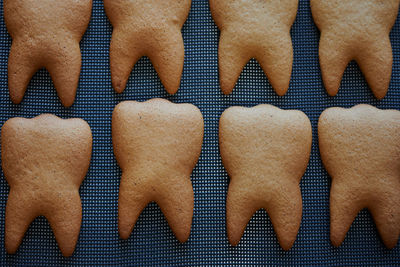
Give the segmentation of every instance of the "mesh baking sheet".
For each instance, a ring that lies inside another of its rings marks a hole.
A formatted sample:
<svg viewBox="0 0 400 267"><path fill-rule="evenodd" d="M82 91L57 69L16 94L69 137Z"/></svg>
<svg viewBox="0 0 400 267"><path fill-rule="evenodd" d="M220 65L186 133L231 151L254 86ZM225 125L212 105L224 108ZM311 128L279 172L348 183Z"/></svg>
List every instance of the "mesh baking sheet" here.
<svg viewBox="0 0 400 267"><path fill-rule="evenodd" d="M210 15L208 0L193 0L189 17L182 30L185 47L185 60L181 86L177 94L172 96L166 93L153 67L147 58L142 58L134 67L125 92L117 96L111 86L108 54L112 28L105 14L102 1L94 0L91 23L81 42L83 65L75 104L67 110L60 104L47 70L40 70L31 81L22 103L16 106L10 102L7 84L7 60L11 42L1 14L0 26L0 126L9 118L18 116L33 117L42 113L52 113L64 118L78 117L84 119L90 124L94 138L92 159L89 171L80 189L83 208L83 219L79 238L74 255L69 258L62 257L47 220L43 217L37 218L31 225L16 255L7 255L4 246L5 207L9 189L2 172L0 179L0 265L59 266L64 264L77 265L114 265L118 266L139 265L245 265L249 264L294 265L400 265L400 245L389 251L383 246L369 212L365 210L358 215L341 247L334 249L329 240L329 193L330 179L323 167L319 155L317 133L317 120L323 110L331 106L349 107L362 103L367 103L383 109L391 108L400 109L400 22L396 22L390 36L393 48L394 61L392 78L388 95L381 101L375 100L357 65L353 61L346 70L339 93L336 97L328 97L322 83L318 60L318 45L319 33L312 19L308 0L300 0L297 17L291 31L294 50L294 61L292 77L288 93L283 98L276 95L257 62L253 59L246 65L232 94L225 97L220 91L218 79L217 52L219 32ZM261 209L253 216L238 246L233 248L227 241L225 221L225 200L229 180L220 160L218 145L218 121L221 114L226 108L236 105L253 106L262 103L268 103L284 109L298 109L304 111L310 118L313 128L313 145L309 165L301 183L303 202L303 218L297 239L291 251L284 252L279 246L267 213ZM194 215L190 239L182 245L175 238L158 206L152 202L142 213L130 238L124 241L119 238L117 228L117 207L119 183L121 172L114 158L111 140L111 113L116 104L124 100L146 100L160 96L176 103L192 103L201 109L205 122L205 135L200 159L191 177L195 196Z"/></svg>

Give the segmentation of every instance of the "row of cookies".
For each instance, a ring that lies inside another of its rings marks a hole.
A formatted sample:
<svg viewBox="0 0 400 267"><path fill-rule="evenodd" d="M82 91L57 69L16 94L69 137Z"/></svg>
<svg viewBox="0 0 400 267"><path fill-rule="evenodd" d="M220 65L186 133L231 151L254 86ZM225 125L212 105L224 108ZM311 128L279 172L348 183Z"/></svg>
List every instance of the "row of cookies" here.
<svg viewBox="0 0 400 267"><path fill-rule="evenodd" d="M73 104L78 84L81 65L79 42L89 23L91 12L92 0L75 1L71 0L59 0L55 2L51 0L29 1L4 0L4 16L7 28L13 40L8 61L8 81L11 100L15 103L21 102L30 79L39 68L46 67L50 73L62 104L67 107ZM380 99L386 95L390 81L393 61L389 33L396 20L400 0L377 1L373 0L362 1L356 0L341 1L333 0L310 0L314 20L321 32L319 53L322 76L327 93L332 96L338 92L342 75L349 61L356 60L365 76L375 96ZM243 68L252 57L257 59L278 95L284 95L288 89L292 70L293 54L290 30L297 13L298 0L270 1L243 1L233 0L225 1L209 0L211 13L221 32L218 55L220 83L221 89L225 94L231 93ZM103 0L106 13L113 27L110 49L110 65L112 85L116 92L121 93L125 88L134 64L143 56L149 57L168 93L173 94L178 91L184 62L184 47L181 30L190 10L191 0L163 0L151 1Z"/></svg>
<svg viewBox="0 0 400 267"><path fill-rule="evenodd" d="M230 181L226 203L226 220L228 239L232 245L237 245L250 219L258 209L264 208L269 214L281 247L285 250L290 249L295 241L302 217L302 199L299 183L306 170L311 152L312 132L310 120L303 112L294 110L282 110L274 106L263 104L252 108L232 107L224 111L220 119L219 139L222 162L228 173ZM115 156L122 171L119 193L118 214L118 227L121 238L125 239L129 237L140 214L150 201L154 201L159 205L177 239L184 243L190 235L194 203L194 196L190 175L199 158L203 141L204 124L202 115L198 108L190 104L175 104L163 99L153 99L145 102L125 101L115 107L112 117L112 138ZM49 221L59 246L64 256L72 255L79 235L82 211L78 189L89 167L92 147L92 135L89 125L81 119L63 120L53 115L45 114L32 119L16 118L9 119L1 129L2 168L10 189L6 209L5 234L5 245L8 252L13 253L17 250L30 223L39 215L44 215ZM340 245L358 212L365 207L370 209L383 241L388 248L396 246L400 231L400 112L395 110L380 110L368 105L359 105L350 109L330 108L321 113L318 126L319 145L322 161L332 178L330 206L331 220L331 241L334 246Z"/></svg>

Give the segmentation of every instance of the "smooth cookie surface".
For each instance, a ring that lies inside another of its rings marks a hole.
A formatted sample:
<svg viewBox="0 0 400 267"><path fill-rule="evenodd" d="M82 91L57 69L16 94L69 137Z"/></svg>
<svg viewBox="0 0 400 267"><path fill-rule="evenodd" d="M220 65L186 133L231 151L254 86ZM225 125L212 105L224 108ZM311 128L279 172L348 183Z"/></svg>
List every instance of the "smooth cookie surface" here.
<svg viewBox="0 0 400 267"><path fill-rule="evenodd" d="M134 65L143 56L148 56L157 72L162 83L168 93L172 94L176 93L180 85L181 74L183 70L184 56L184 46L181 31L181 29L189 13L191 4L191 0L155 0L151 1L141 0L103 0L106 13L113 27L113 32L110 47L110 62L112 85L116 92L120 93L124 91L128 79Z"/></svg>
<svg viewBox="0 0 400 267"><path fill-rule="evenodd" d="M200 156L204 131L203 118L198 108L190 104L175 104L163 99L153 99L145 102L126 101L118 104L114 110L112 120L112 133L114 152L118 163L122 170L122 174L119 192L118 214L119 212L119 232L121 237L125 239L129 237L140 214L150 201L154 201L159 205L176 237L180 242L184 242L189 238L193 213L194 197L190 176Z"/></svg>
<svg viewBox="0 0 400 267"><path fill-rule="evenodd" d="M29 225L36 217L42 215L46 217L49 222L63 256L71 256L75 248L80 229L82 214L81 202L79 194L79 187L85 176L89 167L92 148L92 137L89 125L81 119L71 119L65 120L49 114L44 114L32 119L18 118L9 119L1 128L1 156L3 172L10 188L6 209L5 230L5 246L8 253L15 253L18 248Z"/></svg>
<svg viewBox="0 0 400 267"><path fill-rule="evenodd" d="M323 81L328 94L332 96L336 95L339 89L342 77L348 63L352 60L356 60L368 83L375 97L379 99L383 98L387 93L391 77L392 67L392 50L389 37L389 33L396 20L399 7L399 0L348 0L344 1L336 0L311 0L310 3L314 20L321 32L319 47L319 57Z"/></svg>
<svg viewBox="0 0 400 267"><path fill-rule="evenodd" d="M218 0L209 0L211 13L214 20L221 32L218 50L218 58L220 86L224 94L230 94L234 88L237 80L247 62L252 58L257 59L268 78L272 86L278 95L284 95L288 89L292 70L293 54L292 43L290 33L290 28L294 21L297 12L298 0L269 1L265 0L253 1L231 0L222 1Z"/></svg>
<svg viewBox="0 0 400 267"><path fill-rule="evenodd" d="M77 90L81 67L81 55L79 43L88 25L91 16L92 0L4 0L4 18L9 33L13 39L8 61L8 83L11 100L17 104L21 102L31 78L39 68L45 67L49 71L61 102L66 108L73 104Z"/></svg>
<svg viewBox="0 0 400 267"><path fill-rule="evenodd" d="M374 219L376 226L385 245L389 248L396 246L400 232L400 112L396 110L381 110L369 105L358 105L350 109L333 107L326 110L320 116L318 126L319 144L322 162L332 179L331 192L330 191L331 240L333 245L338 246L342 243L354 219L362 208L368 208Z"/></svg>
<svg viewBox="0 0 400 267"><path fill-rule="evenodd" d="M311 148L312 136L311 125L307 116L302 111L282 110L270 105L259 105L253 108L237 107L228 108L222 115L220 121L219 137L221 158L230 178L226 207L226 214L228 239L233 246L238 244L248 222L257 210L264 208L269 214L280 244L284 250L290 249L295 241L302 217L302 199L299 184L308 164Z"/></svg>

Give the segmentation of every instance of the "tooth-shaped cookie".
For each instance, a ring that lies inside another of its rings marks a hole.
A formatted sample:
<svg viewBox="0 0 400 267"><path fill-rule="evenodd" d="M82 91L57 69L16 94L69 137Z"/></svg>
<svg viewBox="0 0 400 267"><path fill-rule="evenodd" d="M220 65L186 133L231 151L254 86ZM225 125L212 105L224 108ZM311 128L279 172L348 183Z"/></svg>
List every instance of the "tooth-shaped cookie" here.
<svg viewBox="0 0 400 267"><path fill-rule="evenodd" d="M193 211L194 199L192 185L190 179L191 173L196 164L200 154L203 137L203 119L199 110L191 104L174 104L164 99L154 99L142 103L131 101L122 102L115 107L112 118L112 135L115 155L118 163L122 170L122 175L120 185L118 210L119 214L119 231L121 238L125 239L129 237L140 214L149 202L154 201L159 205L177 239L181 242L185 242L190 234Z"/></svg>
<svg viewBox="0 0 400 267"><path fill-rule="evenodd" d="M368 208L373 217L384 244L389 248L396 246L400 231L400 112L396 110L381 110L368 105L359 105L350 109L336 108L329 108L320 115L318 126L319 144L322 161L332 180L330 197L331 235L331 241L334 246L339 246L343 241L353 221L361 209Z"/></svg>
<svg viewBox="0 0 400 267"><path fill-rule="evenodd" d="M13 39L8 62L8 82L11 101L17 104L21 102L29 82L31 78L38 69L45 67L49 72L62 104L67 107L71 106L74 102L80 74L81 64L81 56L79 42L87 27L91 16L92 0L4 0L4 16L8 31Z"/></svg>
<svg viewBox="0 0 400 267"><path fill-rule="evenodd" d="M268 78L272 86L278 95L284 95L288 89L292 70L293 54L292 43L290 35L290 28L294 21L297 12L298 0L269 1L263 0L253 1L231 0L209 0L210 8L212 16L221 33L218 50L220 86L223 93L227 95L231 93L242 70L248 61L252 58L257 59Z"/></svg>
<svg viewBox="0 0 400 267"><path fill-rule="evenodd" d="M229 241L234 246L238 244L246 226L254 213L259 209L264 208L269 214L280 244L284 250L290 249L295 241L302 217L302 199L299 184L308 164L311 149L312 135L311 125L307 116L300 111L282 110L270 105L260 105L252 108L232 107L223 112L220 120L219 137L221 158L230 178L226 207L227 232Z"/></svg>
<svg viewBox="0 0 400 267"><path fill-rule="evenodd" d="M92 143L92 137L89 125L81 119L71 119L65 120L49 114L44 114L32 119L18 118L9 119L3 126L1 132L2 166L5 177L10 187L10 190L6 207L5 232L5 247L8 253L15 253L18 248L29 225L37 216L42 215L48 219L63 256L72 256L79 234L82 214L81 203L79 193L79 187L87 172L90 163Z"/></svg>
<svg viewBox="0 0 400 267"><path fill-rule="evenodd" d="M148 56L158 74L160 79L168 93L172 94L176 93L180 85L181 74L183 70L184 56L184 47L181 30L190 10L191 0L155 0L151 1L141 0L103 0L106 13L113 27L112 39L110 46L110 62L112 85L116 92L120 93L124 91L128 79L135 63L143 56Z"/></svg>
<svg viewBox="0 0 400 267"><path fill-rule="evenodd" d="M390 81L392 69L392 50L389 37L389 33L396 20L399 7L399 0L348 0L344 1L338 0L311 0L310 3L314 20L321 32L319 47L319 57L323 81L328 94L332 96L336 95L339 89L341 80L346 67L351 60L356 60L368 83L372 91L376 98L381 99L386 95Z"/></svg>

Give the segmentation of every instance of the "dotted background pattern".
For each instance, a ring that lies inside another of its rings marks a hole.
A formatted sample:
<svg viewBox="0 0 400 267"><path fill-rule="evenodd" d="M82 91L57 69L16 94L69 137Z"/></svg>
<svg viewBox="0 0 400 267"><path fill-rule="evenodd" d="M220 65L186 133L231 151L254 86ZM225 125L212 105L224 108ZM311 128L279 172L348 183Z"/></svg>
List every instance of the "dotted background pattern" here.
<svg viewBox="0 0 400 267"><path fill-rule="evenodd" d="M400 245L389 251L383 246L369 212L364 209L356 218L341 247L335 249L329 241L329 195L330 179L322 165L318 151L317 122L322 111L331 106L349 107L362 103L367 103L383 109L400 109L400 24L398 20L390 34L394 58L392 78L388 94L383 100L379 101L374 98L356 63L352 62L345 71L339 93L336 97L328 97L322 83L318 57L319 32L312 19L309 1L300 0L297 17L291 31L294 50L294 61L292 77L288 93L283 98L276 95L256 60L251 60L245 67L232 94L227 96L221 93L218 80L217 52L219 32L211 17L207 0L193 0L189 17L182 30L185 47L185 60L181 86L177 94L172 96L167 94L148 58L142 58L134 68L124 93L118 95L112 90L108 56L112 28L105 14L102 0L94 0L91 22L81 42L82 68L77 96L73 106L67 110L60 104L48 72L43 69L37 72L31 81L22 103L16 106L10 102L7 84L7 63L11 42L4 23L2 1L0 5L0 126L9 118L19 116L31 118L42 113L51 113L64 118L78 117L87 121L91 127L94 139L91 167L80 189L83 208L83 217L79 239L73 257L63 258L47 221L44 217L38 217L31 225L16 255L7 255L4 246L4 231L5 209L9 188L2 172L0 179L0 266L113 265L117 266L144 265L180 266L201 265L385 265L400 265ZM306 113L312 122L313 130L313 145L309 165L300 185L303 199L303 218L297 239L291 251L284 252L279 246L267 213L263 210L258 211L251 220L238 246L233 248L227 241L225 219L225 201L229 179L220 159L218 145L218 123L221 113L230 106L238 105L250 107L262 103L268 103L284 109L298 109ZM121 172L114 157L111 139L111 114L116 104L125 100L143 101L157 97L165 98L177 103L192 103L201 109L205 122L205 135L200 159L191 177L195 198L194 215L190 239L182 245L175 238L158 206L153 202L143 211L130 238L124 241L119 238L117 228L117 216L118 191Z"/></svg>

